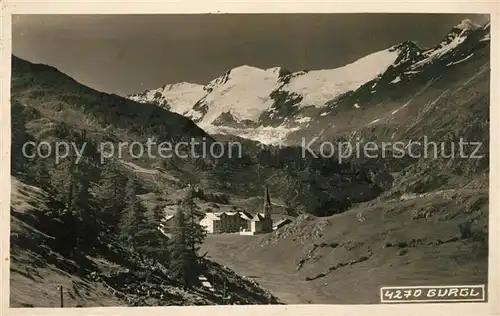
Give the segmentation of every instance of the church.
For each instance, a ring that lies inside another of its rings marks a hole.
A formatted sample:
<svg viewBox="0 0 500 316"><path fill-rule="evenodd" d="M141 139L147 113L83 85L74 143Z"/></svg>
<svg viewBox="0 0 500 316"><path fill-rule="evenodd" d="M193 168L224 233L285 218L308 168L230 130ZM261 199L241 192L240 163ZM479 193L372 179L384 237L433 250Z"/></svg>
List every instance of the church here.
<svg viewBox="0 0 500 316"><path fill-rule="evenodd" d="M273 223L271 217L271 203L268 189L266 185L264 196L263 212L259 212L252 216L251 214L244 212L207 212L204 217L199 223L204 227L209 234L231 233L240 232L240 234L250 235L273 232Z"/></svg>
<svg viewBox="0 0 500 316"><path fill-rule="evenodd" d="M272 232L273 228L273 225L271 217L271 204L269 192L267 185L265 188L264 200L263 211L262 213L256 213L251 220L250 227L251 225L251 231L253 234L266 233Z"/></svg>

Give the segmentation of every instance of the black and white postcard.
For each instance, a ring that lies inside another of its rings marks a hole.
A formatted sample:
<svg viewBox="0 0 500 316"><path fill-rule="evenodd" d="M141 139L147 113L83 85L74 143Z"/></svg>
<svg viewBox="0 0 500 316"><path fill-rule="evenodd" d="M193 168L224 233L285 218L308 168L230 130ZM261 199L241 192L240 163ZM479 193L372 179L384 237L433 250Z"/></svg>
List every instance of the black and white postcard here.
<svg viewBox="0 0 500 316"><path fill-rule="evenodd" d="M2 102L2 308L7 315L169 314L314 315L406 314L489 315L498 314L498 216L494 206L499 192L495 181L494 152L498 145L498 51L498 3L469 1L438 3L329 2L221 3L36 2L2 3Z"/></svg>

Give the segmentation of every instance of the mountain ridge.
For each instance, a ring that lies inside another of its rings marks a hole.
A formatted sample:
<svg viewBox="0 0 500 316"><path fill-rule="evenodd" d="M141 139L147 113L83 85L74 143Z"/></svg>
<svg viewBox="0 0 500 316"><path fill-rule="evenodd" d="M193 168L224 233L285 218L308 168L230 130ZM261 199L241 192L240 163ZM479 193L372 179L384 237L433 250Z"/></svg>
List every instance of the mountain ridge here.
<svg viewBox="0 0 500 316"><path fill-rule="evenodd" d="M268 144L283 142L287 143L289 135L298 130L306 129L320 118L329 115L328 110L342 99L365 90L371 89L366 98L377 93L375 87L383 85L395 85L414 80L429 80L428 78L422 79L422 73L442 71L466 60L481 42L489 41L489 26L475 24L469 20L465 20L452 28L440 43L430 48L420 48L416 42L407 40L380 51L368 55L341 67L330 69L290 72L283 67L273 67L265 69L247 65L231 68L202 87L206 93L188 109L187 102L182 101L182 109L177 112L190 118L202 128L213 134L232 134ZM158 94L156 98L151 98L151 92L126 96L130 99L143 103L152 103L162 106L166 106L176 112L175 100L166 92ZM367 73L367 66L377 64L373 71ZM177 97L182 98L182 93L172 92ZM198 84L194 90L201 95ZM360 65L359 71L354 67Z"/></svg>

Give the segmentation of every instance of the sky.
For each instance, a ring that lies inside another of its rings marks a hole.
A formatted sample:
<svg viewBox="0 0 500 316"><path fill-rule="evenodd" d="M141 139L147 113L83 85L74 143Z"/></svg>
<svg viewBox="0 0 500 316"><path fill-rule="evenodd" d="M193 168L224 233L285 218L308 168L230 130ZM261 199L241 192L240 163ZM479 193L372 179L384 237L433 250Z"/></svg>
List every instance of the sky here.
<svg viewBox="0 0 500 316"><path fill-rule="evenodd" d="M221 75L227 70L242 65L248 65L263 68L281 66L291 71L325 69L342 66L370 53L387 48L406 40L417 41L421 47L433 46L439 43L453 26L466 18L481 23L488 19L486 15L458 14L251 14L117 15L13 15L12 51L14 55L32 62L52 65L81 83L98 90L123 96L173 83L186 82L204 84Z"/></svg>

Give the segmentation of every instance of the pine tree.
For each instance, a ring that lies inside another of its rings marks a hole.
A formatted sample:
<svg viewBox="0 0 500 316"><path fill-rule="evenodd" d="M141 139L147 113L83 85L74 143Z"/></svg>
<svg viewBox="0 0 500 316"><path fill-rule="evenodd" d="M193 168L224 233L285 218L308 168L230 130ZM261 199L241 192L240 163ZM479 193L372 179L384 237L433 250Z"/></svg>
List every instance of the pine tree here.
<svg viewBox="0 0 500 316"><path fill-rule="evenodd" d="M148 225L147 220L145 214L147 210L142 201L136 198L133 202L125 207L121 230L120 233L123 241L130 243L131 246L138 245L142 242L140 235L141 231L144 231L150 228Z"/></svg>
<svg viewBox="0 0 500 316"><path fill-rule="evenodd" d="M135 179L130 179L127 183L125 190L125 200L126 206L123 211L123 215L120 224L120 228L119 235L120 239L128 245L130 249L141 255L147 255L154 252L154 245L159 237L156 228L151 225L148 221L146 215L147 210L142 201L136 196L138 185Z"/></svg>
<svg viewBox="0 0 500 316"><path fill-rule="evenodd" d="M161 206L160 205L156 205L153 209L153 225L158 226L161 222L164 216L164 212Z"/></svg>
<svg viewBox="0 0 500 316"><path fill-rule="evenodd" d="M42 158L36 158L30 165L30 172L32 176L35 183L46 191L51 192L52 190L51 178L50 174L48 170L47 163L46 159Z"/></svg>
<svg viewBox="0 0 500 316"><path fill-rule="evenodd" d="M76 135L76 144L80 149L85 143L85 149L82 157L78 158L75 156L69 158L67 164L67 172L66 176L63 180L62 186L63 188L59 194L62 200L65 201L67 214L66 218L72 217L71 221L75 227L74 231L77 248L81 250L90 248L97 244L99 230L96 215L96 205L94 197L91 193L93 180L96 174L95 153L95 147L84 131Z"/></svg>
<svg viewBox="0 0 500 316"><path fill-rule="evenodd" d="M97 190L97 194L101 207L102 214L101 216L106 223L110 225L113 232L116 232L117 228L116 222L117 223L121 221L122 212L126 205L125 202L125 187L127 180L119 171L114 161L112 161L104 165L100 175L100 179Z"/></svg>
<svg viewBox="0 0 500 316"><path fill-rule="evenodd" d="M65 180L62 185L59 196L66 206L66 208L61 215L61 219L71 230L72 234L67 234L69 239L75 239L67 242L74 245L80 250L87 249L93 246L97 240L98 234L97 222L95 215L95 207L94 200L90 192L91 182L88 176L86 162L79 164L72 163L68 165L66 173Z"/></svg>
<svg viewBox="0 0 500 316"><path fill-rule="evenodd" d="M193 194L192 190L191 190L185 200L181 203L180 208L185 212L186 216L187 224L186 222L188 238L187 238L190 249L193 254L197 254L200 246L203 242L206 235L206 231L199 223L204 214L199 210L198 206L194 203L193 198Z"/></svg>
<svg viewBox="0 0 500 316"><path fill-rule="evenodd" d="M194 266L196 263L196 257L194 257L189 245L188 234L187 221L183 210L179 210L176 215L175 220L175 225L169 245L169 247L171 258L169 266L173 277L181 281L185 289L189 287L192 283Z"/></svg>
<svg viewBox="0 0 500 316"><path fill-rule="evenodd" d="M125 188L125 193L124 191L125 197L125 202L127 205L133 203L137 198L137 194L139 186L138 182L133 178L130 178L127 182Z"/></svg>
<svg viewBox="0 0 500 316"><path fill-rule="evenodd" d="M72 170L72 199L69 204L68 210L76 217L78 225L77 233L78 247L83 248L93 246L97 238L98 233L95 210L94 199L90 192L91 184L88 174L88 168L85 163L79 164Z"/></svg>

